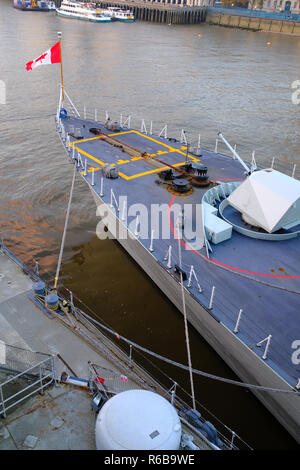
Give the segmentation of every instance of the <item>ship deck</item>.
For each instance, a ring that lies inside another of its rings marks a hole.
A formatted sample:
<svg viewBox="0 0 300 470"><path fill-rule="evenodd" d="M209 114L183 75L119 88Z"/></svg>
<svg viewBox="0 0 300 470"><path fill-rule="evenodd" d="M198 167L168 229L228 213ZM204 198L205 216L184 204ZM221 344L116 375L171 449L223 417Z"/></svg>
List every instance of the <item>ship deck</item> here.
<svg viewBox="0 0 300 470"><path fill-rule="evenodd" d="M233 231L230 239L217 245L210 244L213 250L208 259L205 247L192 249L194 244L181 240L182 267L188 278L192 265L202 288L200 293L194 278L190 287L185 286L190 293L204 308L208 309L213 285L215 292L212 315L233 331L240 309L243 310L237 335L255 354L262 358L266 342L260 347L255 345L271 334L272 337L265 362L294 388L300 376L300 365L292 362L293 342L300 338L299 318L300 304L300 266L297 262L300 258L300 247L299 238L276 242L249 238ZM178 141L146 134L133 129L124 129L120 132L109 131L99 122L68 117L61 120L67 134L70 125L81 129L82 140L71 138L70 158L79 153L84 167L86 159L87 170L86 175L82 166L77 166L81 175L107 206L112 205L120 220L134 233L137 227L136 218L138 213L144 224L140 226L138 240L174 278L173 265L179 264L178 241L173 233L176 220L172 208L199 204L208 188L194 188L191 194L180 196L170 193L157 175L169 165L180 167L187 161L200 162L207 166L210 181L239 181L245 178L244 169L238 161L229 157L202 149L202 157L188 154L186 146ZM100 129L102 133L112 136L121 142L160 159L165 165L142 157L129 155L121 149L111 145L88 130L94 127ZM120 175L117 179L104 178L101 169L106 163L117 167ZM158 231L158 219L154 222L151 216L151 208L164 205L161 223ZM169 246L172 246L172 269L168 269L166 257ZM126 220L122 218L123 209L122 198L126 198ZM191 227L196 227L195 213L191 212ZM151 229L154 229L153 252L149 250L151 243ZM111 201L111 189L120 206L118 211L115 201ZM167 238L164 231L167 225L170 230ZM101 195L101 178L103 178L103 195Z"/></svg>

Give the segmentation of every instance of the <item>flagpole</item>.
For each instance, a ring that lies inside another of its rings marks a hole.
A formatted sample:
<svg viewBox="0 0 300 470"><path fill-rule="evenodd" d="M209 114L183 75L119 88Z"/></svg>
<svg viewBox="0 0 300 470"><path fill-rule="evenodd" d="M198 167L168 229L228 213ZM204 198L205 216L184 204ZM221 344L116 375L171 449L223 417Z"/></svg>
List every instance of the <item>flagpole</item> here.
<svg viewBox="0 0 300 470"><path fill-rule="evenodd" d="M60 46L60 50L61 66L61 83L62 97L62 101L64 101L64 92L63 75L63 71L62 58L62 54L61 41L62 33L59 31L57 32Z"/></svg>

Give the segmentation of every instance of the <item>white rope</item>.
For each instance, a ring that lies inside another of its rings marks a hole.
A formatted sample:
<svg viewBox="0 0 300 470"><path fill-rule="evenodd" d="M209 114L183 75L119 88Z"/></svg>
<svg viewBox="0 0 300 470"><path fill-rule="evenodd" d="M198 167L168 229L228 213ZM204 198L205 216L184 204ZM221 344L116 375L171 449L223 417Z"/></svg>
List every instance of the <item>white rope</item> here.
<svg viewBox="0 0 300 470"><path fill-rule="evenodd" d="M131 341L114 331L99 322L81 310L78 309L82 315L102 328L113 335L131 345L137 349L146 353L156 358L175 366L185 370L189 370L188 366L182 364L160 355ZM300 395L300 391L277 389L262 386L258 385L249 384L225 378L201 371L196 369L192 369L192 373L202 376L215 380L246 388L259 390L260 391L272 392L292 394Z"/></svg>
<svg viewBox="0 0 300 470"><path fill-rule="evenodd" d="M65 240L68 223L73 192L75 180L76 172L76 165L74 165L74 169L72 182L69 199L66 216L65 220L65 224L63 234L61 245L58 262L55 279L54 288L56 290L60 270L62 258L64 247Z"/></svg>
<svg viewBox="0 0 300 470"><path fill-rule="evenodd" d="M189 369L190 380L192 400L193 405L193 409L196 410L196 406L195 399L193 379L192 368L191 356L190 347L188 327L186 309L184 290L183 279L183 275L181 270L180 272L180 279L182 299L183 311L185 331L185 334L187 350ZM181 251L180 234L179 219L178 222L178 247L179 261L179 265L180 269L182 269Z"/></svg>

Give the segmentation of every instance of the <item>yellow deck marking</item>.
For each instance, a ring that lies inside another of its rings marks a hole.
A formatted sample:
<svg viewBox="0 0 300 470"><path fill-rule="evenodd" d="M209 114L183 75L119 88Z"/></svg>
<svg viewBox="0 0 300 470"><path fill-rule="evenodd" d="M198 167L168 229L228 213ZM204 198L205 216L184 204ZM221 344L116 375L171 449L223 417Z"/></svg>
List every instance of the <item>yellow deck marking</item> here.
<svg viewBox="0 0 300 470"><path fill-rule="evenodd" d="M164 166L166 167L162 167L152 170L137 174L130 176L128 176L123 173L119 172L119 175L123 177L125 180L129 180L137 178L143 176L155 173L160 171L165 170L171 168L168 166ZM184 162L182 162L172 165L173 167L177 167L185 164L185 160Z"/></svg>
<svg viewBox="0 0 300 470"><path fill-rule="evenodd" d="M137 133L136 134L153 141L171 150L168 151L176 152L186 156L186 154L179 150L161 142L154 139L137 131L131 131L135 133ZM188 158L192 159L194 161L200 161L200 160L188 154ZM175 166L177 165L172 165Z"/></svg>
<svg viewBox="0 0 300 470"><path fill-rule="evenodd" d="M111 137L120 135L125 134L134 133L166 147L169 151L164 151L158 150L157 155L165 154L169 153L174 152L184 155L186 158L186 154L179 150L161 142L156 140L153 138L134 130L126 131L121 133L109 134ZM75 149L80 153L84 155L98 163L102 166L108 164L89 154L83 150L75 146L75 144L89 141L93 140L100 139L105 136L98 136L96 137L90 138L72 142L70 144L71 147ZM129 180L143 176L155 173L170 168L169 166L165 166L137 174L130 176L128 176L121 172L118 174L126 180ZM134 157L130 160L119 160L118 164L120 165L130 163L130 161L145 160L145 157ZM199 163L200 159L188 154L188 158ZM174 167L177 167L185 164L186 161L171 165ZM150 158L151 156L155 157L156 154L149 154ZM111 166L115 166L115 163L110 163ZM95 168L95 171L99 170L101 168ZM181 149L185 149L182 146ZM92 171L90 168L88 171ZM84 172L81 173L84 174Z"/></svg>
<svg viewBox="0 0 300 470"><path fill-rule="evenodd" d="M72 148L74 144L76 144L88 141L95 140L101 138L101 136L99 136L95 137L86 139L82 139L80 140L74 141L70 143L70 144Z"/></svg>
<svg viewBox="0 0 300 470"><path fill-rule="evenodd" d="M92 173L93 169L95 171L101 170L101 168L99 168L91 167L87 169L87 173ZM84 175L84 171L82 171L81 174Z"/></svg>
<svg viewBox="0 0 300 470"><path fill-rule="evenodd" d="M78 143L85 142L93 140L100 139L106 136L110 136L113 137L113 136L125 134L135 132L130 130L131 131L126 131L118 133L112 134L103 135L94 137L71 142L71 147L72 145L72 144L76 144Z"/></svg>
<svg viewBox="0 0 300 470"><path fill-rule="evenodd" d="M80 148L74 146L75 149L79 151L79 153L80 153L95 161L103 166L103 165L107 164L103 162L95 157L94 157L81 149L78 149Z"/></svg>
<svg viewBox="0 0 300 470"><path fill-rule="evenodd" d="M132 131L135 133L138 135L139 135L154 142L158 143L158 144L163 146L171 150L174 150L174 148L168 145L163 143L163 142L158 141L153 138L141 133L137 131Z"/></svg>

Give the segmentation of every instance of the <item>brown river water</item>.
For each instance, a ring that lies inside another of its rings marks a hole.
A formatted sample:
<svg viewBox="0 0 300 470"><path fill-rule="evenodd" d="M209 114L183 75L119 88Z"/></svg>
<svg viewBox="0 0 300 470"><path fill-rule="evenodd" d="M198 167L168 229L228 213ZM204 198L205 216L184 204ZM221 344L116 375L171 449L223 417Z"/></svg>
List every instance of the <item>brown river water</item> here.
<svg viewBox="0 0 300 470"><path fill-rule="evenodd" d="M99 119L104 119L106 109L113 119L131 114L133 127L140 128L142 118L148 124L153 120L153 132L158 132L168 123L168 135L179 138L181 129L185 129L191 143L196 144L199 132L203 146L213 150L217 132L221 131L245 159L249 160L254 149L257 162L271 163L273 156L292 170L294 164L300 165L299 138L299 106L292 103L292 83L300 78L300 39L273 34L249 32L205 25L171 26L144 22L99 24L59 18L55 13L22 12L13 8L10 0L0 0L0 78L6 85L6 104L0 104L0 230L9 247L24 261L34 266L34 259L39 261L41 274L48 278L54 278L72 176L72 169L56 134L54 119L58 98L60 75L59 65L45 66L30 72L25 72L25 63L43 53L57 41L57 31L62 31L65 88L81 112L84 105L91 115L97 107ZM63 260L61 279L100 319L124 336L147 348L181 363L187 363L183 320L182 316L115 240L100 241L95 234L98 218L90 192L84 182L77 177ZM197 400L237 433L255 449L296 449L295 442L254 396L247 390L196 376L195 385ZM194 368L229 378L238 379L192 327L190 333L192 362ZM174 367L161 365L168 375L189 389L188 375Z"/></svg>

